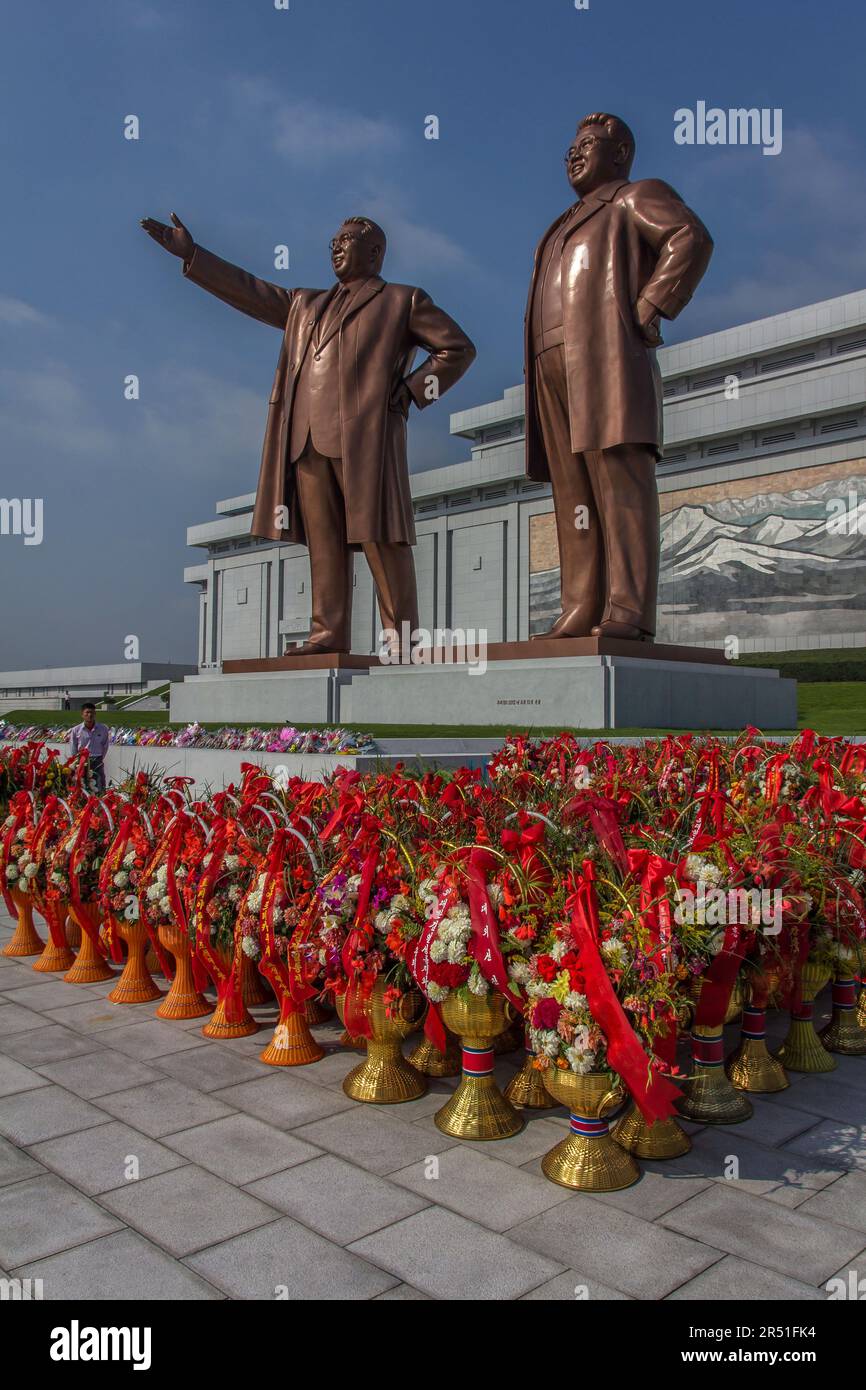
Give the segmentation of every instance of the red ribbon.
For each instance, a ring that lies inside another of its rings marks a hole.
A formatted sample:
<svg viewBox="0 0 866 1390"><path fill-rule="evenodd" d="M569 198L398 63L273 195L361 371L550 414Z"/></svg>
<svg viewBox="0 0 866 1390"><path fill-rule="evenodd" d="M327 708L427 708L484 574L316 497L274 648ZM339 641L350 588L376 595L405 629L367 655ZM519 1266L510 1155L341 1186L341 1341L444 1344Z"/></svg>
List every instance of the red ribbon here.
<svg viewBox="0 0 866 1390"><path fill-rule="evenodd" d="M594 886L589 879L583 878L569 901L572 912L571 931L585 983L585 991L593 1018L605 1036L609 1065L619 1074L648 1124L652 1124L674 1114L678 1089L652 1066L651 1060L634 1031L614 991L599 950L599 929L598 906Z"/></svg>

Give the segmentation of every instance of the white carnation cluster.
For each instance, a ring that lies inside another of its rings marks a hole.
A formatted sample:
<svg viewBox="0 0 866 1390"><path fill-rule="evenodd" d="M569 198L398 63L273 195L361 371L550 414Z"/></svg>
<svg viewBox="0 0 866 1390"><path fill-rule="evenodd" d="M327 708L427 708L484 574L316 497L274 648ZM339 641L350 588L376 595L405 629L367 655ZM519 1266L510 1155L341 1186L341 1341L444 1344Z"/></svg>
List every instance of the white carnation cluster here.
<svg viewBox="0 0 866 1390"><path fill-rule="evenodd" d="M167 886L167 879L168 875L167 864L163 863L158 866L155 877L148 887L145 895L148 902L156 905L161 915L167 918L171 915L171 906Z"/></svg>
<svg viewBox="0 0 866 1390"><path fill-rule="evenodd" d="M685 869L687 877L699 884L702 883L706 886L716 886L722 881L722 872L715 864L696 853L691 853L687 856Z"/></svg>

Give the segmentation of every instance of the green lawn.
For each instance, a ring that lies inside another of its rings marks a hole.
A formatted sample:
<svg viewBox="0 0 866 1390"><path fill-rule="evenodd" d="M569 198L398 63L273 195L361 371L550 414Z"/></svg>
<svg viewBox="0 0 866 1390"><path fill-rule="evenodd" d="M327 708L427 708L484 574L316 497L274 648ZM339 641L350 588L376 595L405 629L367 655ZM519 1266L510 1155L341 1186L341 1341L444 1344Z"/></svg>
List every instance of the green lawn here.
<svg viewBox="0 0 866 1390"><path fill-rule="evenodd" d="M812 728L823 734L866 734L866 681L819 682L798 685L799 728ZM352 728L376 738L421 737L450 738L502 738L516 730L545 736L562 732L560 726L504 725L491 727L455 724L435 727L424 725L353 724ZM168 725L168 715L162 712L124 711L99 711L98 718L109 726L160 728ZM24 710L11 711L4 717L16 724L40 724L69 727L81 721L78 712ZM657 734L672 731L634 728L617 730L616 735ZM585 736L605 736L610 730L574 730ZM219 723L207 723L204 727L214 729L222 727ZM316 727L308 724L298 724L299 729ZM174 723L170 727L178 729L186 726ZM738 731L719 730L729 735ZM278 724L257 727L282 727Z"/></svg>

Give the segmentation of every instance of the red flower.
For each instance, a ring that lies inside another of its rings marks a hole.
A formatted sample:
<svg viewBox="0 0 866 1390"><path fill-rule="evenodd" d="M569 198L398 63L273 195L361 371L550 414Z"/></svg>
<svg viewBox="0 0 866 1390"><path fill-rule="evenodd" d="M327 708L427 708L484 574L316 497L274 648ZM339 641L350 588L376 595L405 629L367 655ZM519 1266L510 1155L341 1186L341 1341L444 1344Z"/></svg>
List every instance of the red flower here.
<svg viewBox="0 0 866 1390"><path fill-rule="evenodd" d="M552 982L560 972L560 965L550 955L541 955L536 960L536 969L541 978L548 983Z"/></svg>
<svg viewBox="0 0 866 1390"><path fill-rule="evenodd" d="M539 1001L534 1005L532 1013L532 1025L535 1029L552 1030L556 1029L562 1009L561 1005L554 999L544 999Z"/></svg>
<svg viewBox="0 0 866 1390"><path fill-rule="evenodd" d="M444 961L437 963L431 962L429 969L429 978L440 986L454 989L459 987L465 983L469 976L469 967Z"/></svg>

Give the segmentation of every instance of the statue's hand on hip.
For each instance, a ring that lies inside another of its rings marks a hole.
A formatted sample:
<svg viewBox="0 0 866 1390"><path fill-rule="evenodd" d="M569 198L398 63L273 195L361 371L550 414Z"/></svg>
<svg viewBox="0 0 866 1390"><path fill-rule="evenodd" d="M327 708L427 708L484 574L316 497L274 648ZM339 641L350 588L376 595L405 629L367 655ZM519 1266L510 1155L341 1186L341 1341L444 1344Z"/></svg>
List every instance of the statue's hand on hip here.
<svg viewBox="0 0 866 1390"><path fill-rule="evenodd" d="M389 408L402 414L405 420L408 418L409 411L412 399L411 393L405 381L401 381L392 391Z"/></svg>
<svg viewBox="0 0 866 1390"><path fill-rule="evenodd" d="M192 257L195 245L194 241L189 231L173 211L170 215L174 226L169 226L151 218L142 219L140 224L150 237L173 255L186 261Z"/></svg>
<svg viewBox="0 0 866 1390"><path fill-rule="evenodd" d="M635 317L644 341L649 347L657 347L662 343L662 339L659 324L659 311L647 300L641 297L638 301L635 310Z"/></svg>

